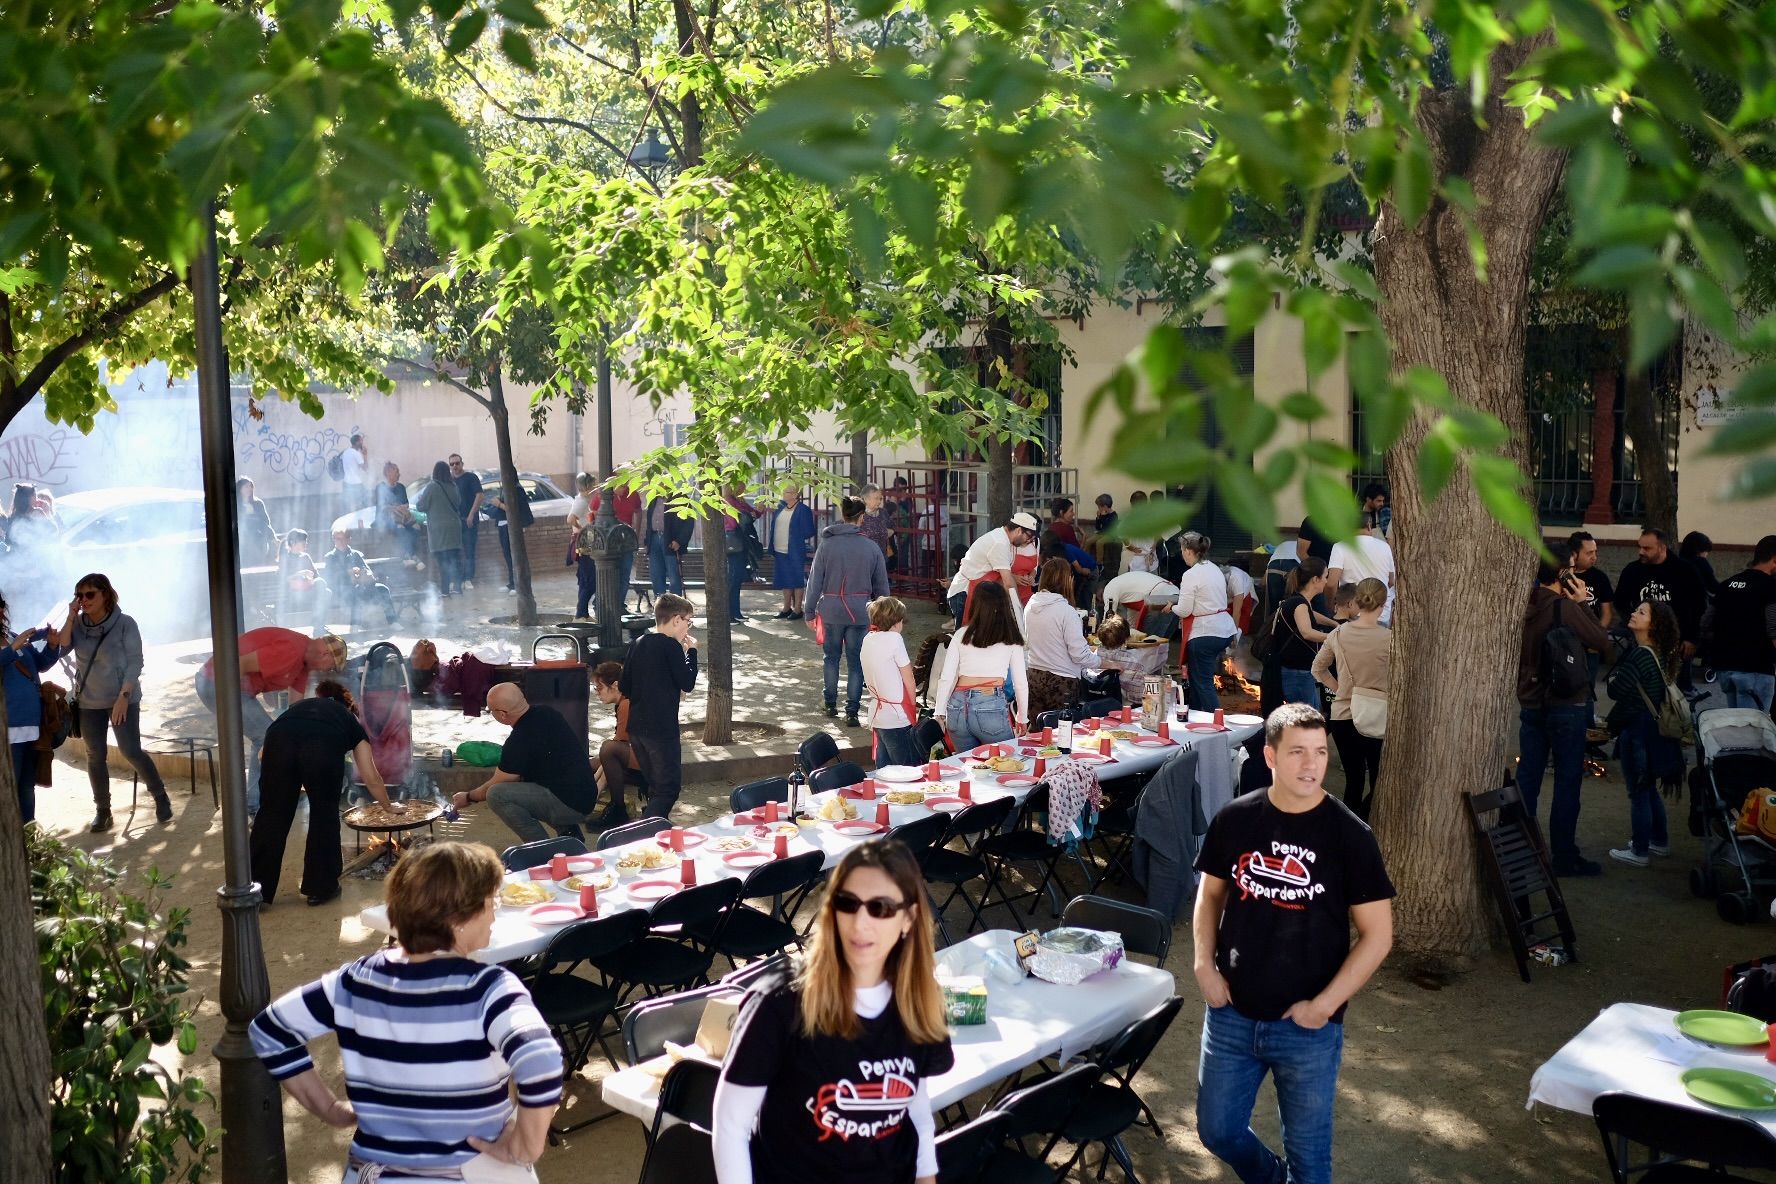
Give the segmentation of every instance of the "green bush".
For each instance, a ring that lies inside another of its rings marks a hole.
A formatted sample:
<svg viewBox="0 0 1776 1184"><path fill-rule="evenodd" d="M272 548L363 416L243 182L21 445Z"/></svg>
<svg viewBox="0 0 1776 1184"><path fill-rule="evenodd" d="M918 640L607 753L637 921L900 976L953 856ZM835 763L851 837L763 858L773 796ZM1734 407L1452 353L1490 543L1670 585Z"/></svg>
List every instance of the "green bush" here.
<svg viewBox="0 0 1776 1184"><path fill-rule="evenodd" d="M135 1184L201 1180L216 1146L194 1107L211 1099L199 1077L171 1072L151 1057L154 1048L174 1043L186 1057L196 1051L197 1035L186 994L189 963L176 951L185 944L189 910L181 908L160 915L160 893L168 882L151 870L142 898L118 890L121 872L109 863L57 841L40 827L27 827L34 914L51 1057L52 1149L59 1182L126 1181Z"/></svg>

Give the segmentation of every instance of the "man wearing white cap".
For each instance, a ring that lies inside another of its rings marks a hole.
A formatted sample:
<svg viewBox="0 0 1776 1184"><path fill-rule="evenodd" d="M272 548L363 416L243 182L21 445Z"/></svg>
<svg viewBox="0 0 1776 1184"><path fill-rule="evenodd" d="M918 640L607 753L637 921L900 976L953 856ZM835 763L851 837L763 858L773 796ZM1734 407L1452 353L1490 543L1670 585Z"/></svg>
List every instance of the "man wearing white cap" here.
<svg viewBox="0 0 1776 1184"><path fill-rule="evenodd" d="M948 602L958 625L964 620L968 601L974 586L982 580L997 580L1013 593L1014 610L1019 607L1013 570L1014 554L1018 548L1030 545L1037 536L1040 527L1034 516L1026 512L1014 513L1006 525L985 533L969 547L960 564L958 572L948 588Z"/></svg>

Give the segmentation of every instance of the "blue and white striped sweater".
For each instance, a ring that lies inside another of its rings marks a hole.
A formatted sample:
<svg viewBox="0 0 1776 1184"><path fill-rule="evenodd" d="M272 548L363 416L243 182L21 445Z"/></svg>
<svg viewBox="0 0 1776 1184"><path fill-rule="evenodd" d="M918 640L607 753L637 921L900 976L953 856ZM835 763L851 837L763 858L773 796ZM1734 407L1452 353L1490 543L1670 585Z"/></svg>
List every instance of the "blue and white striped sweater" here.
<svg viewBox="0 0 1776 1184"><path fill-rule="evenodd" d="M556 1104L562 1092L562 1052L519 979L503 968L451 956L410 963L379 950L280 997L251 1023L251 1037L256 1051L276 1079L287 1080L314 1066L306 1044L332 1030L341 1048L349 1098L359 1121L352 1148L363 1158L384 1164L417 1167L457 1166L475 1155L466 1138L496 1139L512 1112L508 1082L516 1085L519 1104L532 1107Z"/></svg>

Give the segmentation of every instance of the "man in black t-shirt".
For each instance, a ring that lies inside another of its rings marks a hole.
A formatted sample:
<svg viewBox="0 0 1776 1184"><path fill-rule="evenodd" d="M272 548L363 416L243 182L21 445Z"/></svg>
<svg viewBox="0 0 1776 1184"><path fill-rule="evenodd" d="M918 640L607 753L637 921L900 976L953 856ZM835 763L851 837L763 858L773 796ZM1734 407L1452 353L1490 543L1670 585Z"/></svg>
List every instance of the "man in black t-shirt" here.
<svg viewBox="0 0 1776 1184"><path fill-rule="evenodd" d="M1767 713L1776 694L1776 535L1766 535L1758 541L1750 568L1723 582L1702 621L1703 655L1706 664L1715 670L1730 707L1756 708Z"/></svg>
<svg viewBox="0 0 1776 1184"><path fill-rule="evenodd" d="M466 470L460 454L452 453L448 458L449 472L459 493L464 523L460 566L465 589L473 589L478 545L478 533L484 490L481 480L474 472Z"/></svg>
<svg viewBox="0 0 1776 1184"><path fill-rule="evenodd" d="M496 720L512 726L498 766L486 782L452 797L458 807L486 800L499 818L525 843L547 839L544 822L562 833L580 826L594 806L597 792L584 734L575 732L561 713L546 705L530 705L516 683L499 683L487 693L487 710Z"/></svg>
<svg viewBox="0 0 1776 1184"><path fill-rule="evenodd" d="M1326 720L1309 705L1286 704L1270 714L1265 725L1265 757L1273 772L1273 785L1237 798L1214 816L1194 866L1202 876L1193 918L1195 973L1206 1003L1196 1122L1204 1146L1232 1167L1242 1181L1281 1180L1285 1164L1250 1128L1250 1118L1264 1075L1273 1071L1282 1116L1287 1173L1292 1184L1329 1184L1331 1177L1332 1111L1343 1041L1342 1020L1347 1002L1367 981L1391 949L1393 888L1370 828L1321 787L1328 760ZM1359 940L1351 946L1348 931L1354 922Z"/></svg>
<svg viewBox="0 0 1776 1184"><path fill-rule="evenodd" d="M1607 632L1614 619L1614 588L1608 576L1598 566L1598 545L1594 535L1580 529L1568 537L1568 556L1572 573L1584 586L1586 604ZM1596 683L1601 667L1601 651L1587 649L1590 689L1587 700L1595 721Z"/></svg>
<svg viewBox="0 0 1776 1184"><path fill-rule="evenodd" d="M1642 601L1664 602L1670 605L1677 617L1682 640L1683 660L1679 668L1679 683L1687 690L1690 684L1689 661L1695 655L1700 637L1700 623L1705 607L1706 593L1696 569L1671 551L1668 536L1661 530L1649 527L1641 533L1638 544L1639 558L1625 567L1618 581L1615 599L1616 618L1625 623Z"/></svg>

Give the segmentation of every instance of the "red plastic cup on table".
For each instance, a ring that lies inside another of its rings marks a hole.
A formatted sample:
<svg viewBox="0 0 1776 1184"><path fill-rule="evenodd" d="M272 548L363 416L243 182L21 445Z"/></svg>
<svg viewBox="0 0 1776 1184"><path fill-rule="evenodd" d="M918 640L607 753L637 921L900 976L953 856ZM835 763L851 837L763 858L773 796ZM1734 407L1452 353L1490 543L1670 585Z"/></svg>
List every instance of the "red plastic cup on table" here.
<svg viewBox="0 0 1776 1184"><path fill-rule="evenodd" d="M1158 737L1162 740L1170 740L1170 725L1169 721L1162 718L1159 722L1157 733Z"/></svg>
<svg viewBox="0 0 1776 1184"><path fill-rule="evenodd" d="M594 917L598 915L597 896L596 888L588 881L581 886L579 893L579 901L582 911L589 917Z"/></svg>
<svg viewBox="0 0 1776 1184"><path fill-rule="evenodd" d="M1035 777L1040 778L1044 776L1046 771L1046 758L1037 755L1035 762L1033 773Z"/></svg>
<svg viewBox="0 0 1776 1184"><path fill-rule="evenodd" d="M925 777L929 780L935 780L939 779L941 775L940 762L936 760L928 760L925 769Z"/></svg>
<svg viewBox="0 0 1776 1184"><path fill-rule="evenodd" d="M1214 710L1213 721L1216 728L1224 728L1224 710L1218 707Z"/></svg>
<svg viewBox="0 0 1776 1184"><path fill-rule="evenodd" d="M888 803L884 801L878 805L876 812L876 819L877 824L885 828L890 825L890 807Z"/></svg>
<svg viewBox="0 0 1776 1184"><path fill-rule="evenodd" d="M568 879L569 873L566 854L557 854L550 861L550 873L553 879L559 881Z"/></svg>
<svg viewBox="0 0 1776 1184"><path fill-rule="evenodd" d="M875 783L873 779L866 779L860 783L859 788L864 800L874 800L877 795L877 791Z"/></svg>
<svg viewBox="0 0 1776 1184"><path fill-rule="evenodd" d="M1769 1040L1766 1046L1766 1059L1772 1062L1776 1062L1776 1023L1767 1025L1767 1033Z"/></svg>
<svg viewBox="0 0 1776 1184"><path fill-rule="evenodd" d="M964 777L959 786L959 797L965 801L972 801L972 796L971 779Z"/></svg>
<svg viewBox="0 0 1776 1184"><path fill-rule="evenodd" d="M1113 739L1109 735L1105 735L1100 738L1100 754L1105 757L1110 757L1112 753Z"/></svg>
<svg viewBox="0 0 1776 1184"><path fill-rule="evenodd" d="M766 802L764 806L764 818L766 822L776 822L779 818L779 805L777 801L773 799Z"/></svg>
<svg viewBox="0 0 1776 1184"><path fill-rule="evenodd" d="M693 886L697 884L696 865L695 859L687 858L681 861L681 881L684 886Z"/></svg>
<svg viewBox="0 0 1776 1184"><path fill-rule="evenodd" d="M668 843L672 851L682 853L684 849L685 839L685 832L680 828L671 828L668 832Z"/></svg>
<svg viewBox="0 0 1776 1184"><path fill-rule="evenodd" d="M1052 745L1053 739L1053 727L1045 727L1041 730L1040 737L1040 744L1044 746Z"/></svg>
<svg viewBox="0 0 1776 1184"><path fill-rule="evenodd" d="M1097 717L1089 717L1081 722L1086 730L1095 730L1100 722Z"/></svg>
<svg viewBox="0 0 1776 1184"><path fill-rule="evenodd" d="M785 858L788 854L788 836L784 834L778 834L774 836L773 849L773 854L775 858Z"/></svg>

